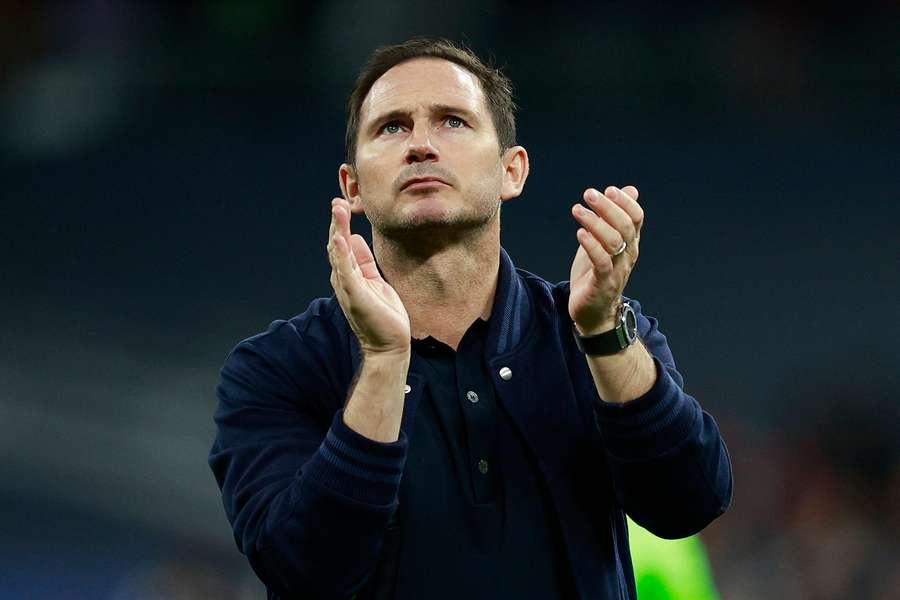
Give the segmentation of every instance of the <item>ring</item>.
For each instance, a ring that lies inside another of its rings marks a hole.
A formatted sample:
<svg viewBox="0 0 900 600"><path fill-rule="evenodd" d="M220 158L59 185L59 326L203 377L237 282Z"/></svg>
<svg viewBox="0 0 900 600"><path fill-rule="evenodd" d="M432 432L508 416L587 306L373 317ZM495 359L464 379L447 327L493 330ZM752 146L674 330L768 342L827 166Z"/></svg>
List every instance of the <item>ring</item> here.
<svg viewBox="0 0 900 600"><path fill-rule="evenodd" d="M623 240L622 245L611 255L614 257L619 255L623 253L625 250L627 246L627 242Z"/></svg>

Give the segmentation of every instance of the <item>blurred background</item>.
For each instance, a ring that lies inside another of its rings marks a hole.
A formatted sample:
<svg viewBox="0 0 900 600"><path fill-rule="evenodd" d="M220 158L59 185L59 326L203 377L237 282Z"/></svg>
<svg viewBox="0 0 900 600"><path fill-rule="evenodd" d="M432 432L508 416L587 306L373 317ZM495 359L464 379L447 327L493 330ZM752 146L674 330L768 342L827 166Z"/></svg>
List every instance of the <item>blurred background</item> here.
<svg viewBox="0 0 900 600"><path fill-rule="evenodd" d="M569 208L586 187L635 184L646 212L639 263L625 292L659 320L691 392L719 421L734 462L736 486L732 509L702 534L722 598L900 598L900 403L898 291L900 11L896 2L817 3L815 9L781 3L600 3L464 0L432 6L406 0L357 2L72 0L64 2L0 1L0 571L0 598L262 598L265 593L234 543L206 457L214 435L215 384L226 353L240 340L330 294L324 245L343 147L344 104L357 70L373 48L420 34L447 36L494 60L516 82L520 141L530 152L533 169L523 196L503 208L503 244L518 265L554 281L566 279L576 245Z"/></svg>

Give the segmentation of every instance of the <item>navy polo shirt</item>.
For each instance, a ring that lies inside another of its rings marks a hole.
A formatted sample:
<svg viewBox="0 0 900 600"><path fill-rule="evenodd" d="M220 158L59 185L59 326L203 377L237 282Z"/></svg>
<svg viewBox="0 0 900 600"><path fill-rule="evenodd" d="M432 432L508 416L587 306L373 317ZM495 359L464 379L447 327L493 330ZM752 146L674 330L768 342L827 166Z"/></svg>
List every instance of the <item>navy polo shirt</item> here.
<svg viewBox="0 0 900 600"><path fill-rule="evenodd" d="M402 597L439 599L478 598L573 598L571 578L554 509L529 449L502 406L495 399L493 384L484 360L484 347L489 323L478 318L465 333L457 351L431 337L412 342L413 360L419 361L427 378L427 394L419 408L411 437L400 497L400 515L399 571L395 589Z"/></svg>

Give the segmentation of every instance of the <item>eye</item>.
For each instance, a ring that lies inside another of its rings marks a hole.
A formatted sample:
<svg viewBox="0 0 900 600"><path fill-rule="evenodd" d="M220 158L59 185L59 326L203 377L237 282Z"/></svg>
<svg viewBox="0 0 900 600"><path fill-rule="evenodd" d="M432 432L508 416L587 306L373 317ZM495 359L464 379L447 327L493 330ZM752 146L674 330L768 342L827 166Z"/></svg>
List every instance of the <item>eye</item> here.
<svg viewBox="0 0 900 600"><path fill-rule="evenodd" d="M401 124L397 121L392 121L385 124L381 127L380 132L383 133L394 134L400 132Z"/></svg>
<svg viewBox="0 0 900 600"><path fill-rule="evenodd" d="M461 128L465 126L465 121L458 117L451 115L446 118L447 125L451 128Z"/></svg>

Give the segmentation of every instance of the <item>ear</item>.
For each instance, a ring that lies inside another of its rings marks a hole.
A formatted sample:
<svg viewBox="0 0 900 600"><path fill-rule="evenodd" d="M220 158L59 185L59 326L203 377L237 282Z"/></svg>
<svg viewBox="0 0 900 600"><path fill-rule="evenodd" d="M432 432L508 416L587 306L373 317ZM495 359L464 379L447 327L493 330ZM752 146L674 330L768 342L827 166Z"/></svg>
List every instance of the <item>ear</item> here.
<svg viewBox="0 0 900 600"><path fill-rule="evenodd" d="M505 151L501 159L501 163L504 170L500 196L501 200L505 201L519 196L523 188L529 172L529 161L527 152L522 146L514 146Z"/></svg>
<svg viewBox="0 0 900 600"><path fill-rule="evenodd" d="M351 213L361 214L364 212L359 184L354 167L346 163L342 163L339 169L339 183L343 197L347 200L350 205Z"/></svg>

